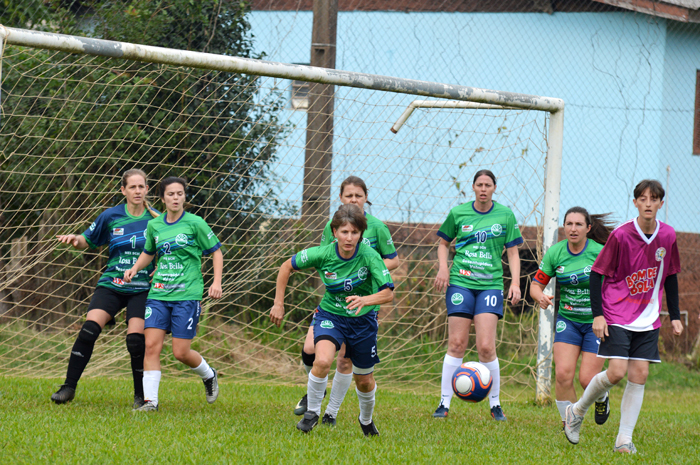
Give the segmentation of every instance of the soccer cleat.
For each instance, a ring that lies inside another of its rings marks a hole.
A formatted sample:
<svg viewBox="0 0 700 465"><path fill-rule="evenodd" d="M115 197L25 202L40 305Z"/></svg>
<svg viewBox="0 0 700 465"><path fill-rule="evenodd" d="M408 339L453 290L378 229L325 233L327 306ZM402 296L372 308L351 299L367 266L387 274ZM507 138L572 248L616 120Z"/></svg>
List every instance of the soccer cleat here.
<svg viewBox="0 0 700 465"><path fill-rule="evenodd" d="M630 441L629 443L623 444L619 446L615 446L613 450L615 452L623 453L634 454L638 451L637 450L633 443Z"/></svg>
<svg viewBox="0 0 700 465"><path fill-rule="evenodd" d="M145 412L158 411L158 405L157 405L150 401L145 401L143 405L138 408L137 408L132 411Z"/></svg>
<svg viewBox="0 0 700 465"><path fill-rule="evenodd" d="M336 418L329 414L329 413L325 413L322 419L322 424L325 425L332 426L336 426Z"/></svg>
<svg viewBox="0 0 700 465"><path fill-rule="evenodd" d="M217 371L212 368L214 376L208 379L203 381L205 388L206 401L210 404L214 403L217 399L219 394L218 380Z"/></svg>
<svg viewBox="0 0 700 465"><path fill-rule="evenodd" d="M567 405L566 414L565 426L564 431L567 438L572 444L579 444L579 436L581 427L584 417L577 415L573 412L573 404Z"/></svg>
<svg viewBox="0 0 700 465"><path fill-rule="evenodd" d="M449 412L449 408L445 407L442 402L441 402L437 409L436 410L433 414L434 419L435 418L445 418L448 416Z"/></svg>
<svg viewBox="0 0 700 465"><path fill-rule="evenodd" d="M301 399L296 406L294 410L294 414L298 416L304 415L308 408L308 401L307 394L305 394ZM327 391L324 391L324 399L326 396Z"/></svg>
<svg viewBox="0 0 700 465"><path fill-rule="evenodd" d="M305 433L309 432L318 424L319 416L315 413L310 411L306 411L302 419L298 423L296 427L301 431Z"/></svg>
<svg viewBox="0 0 700 465"><path fill-rule="evenodd" d="M363 432L366 437L375 436L379 436L379 433L373 421L368 425L363 425L360 421L360 425ZM359 417L358 420L359 422Z"/></svg>
<svg viewBox="0 0 700 465"><path fill-rule="evenodd" d="M51 396L51 400L57 404L61 404L69 402L74 399L75 395L75 389L65 384L60 387L58 391Z"/></svg>
<svg viewBox="0 0 700 465"><path fill-rule="evenodd" d="M498 405L491 408L490 411L492 418L497 421L506 421L507 419L500 405Z"/></svg>
<svg viewBox="0 0 700 465"><path fill-rule="evenodd" d="M609 395L606 395L605 401L601 402L595 402L595 409L594 407L595 415L595 420L596 424L600 425L604 424L607 420L609 416L610 412L609 401Z"/></svg>
<svg viewBox="0 0 700 465"><path fill-rule="evenodd" d="M138 396L134 396L134 401L132 406L132 410L136 410L138 409L145 404L145 400L142 397Z"/></svg>

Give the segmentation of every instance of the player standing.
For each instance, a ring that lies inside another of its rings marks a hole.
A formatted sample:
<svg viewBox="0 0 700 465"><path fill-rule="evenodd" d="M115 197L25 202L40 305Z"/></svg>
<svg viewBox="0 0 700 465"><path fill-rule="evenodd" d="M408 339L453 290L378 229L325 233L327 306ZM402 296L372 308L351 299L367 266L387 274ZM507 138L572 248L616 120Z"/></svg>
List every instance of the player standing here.
<svg viewBox="0 0 700 465"><path fill-rule="evenodd" d="M121 309L126 308L127 335L126 340L127 349L130 355L134 389L134 409L143 405L143 360L145 347L144 338L144 310L149 288L149 275L154 268L150 266L137 275L131 283L125 283L121 279L127 264L132 265L143 249L145 241L144 233L148 221L160 214L148 206L146 199L148 188L146 174L141 170L134 169L124 172L121 181L121 191L127 202L108 209L99 215L89 228L80 235L69 234L56 236L61 243L68 244L79 250L98 247L109 244L109 257L106 269L98 281L95 291L89 305L86 319L71 350L65 383L51 396L51 400L58 404L69 402L74 398L78 383L91 357L95 343L105 325L112 320Z"/></svg>
<svg viewBox="0 0 700 465"><path fill-rule="evenodd" d="M210 298L219 299L222 295L223 256L220 249L221 244L205 221L200 217L185 211L186 181L176 177L169 177L160 182L160 196L166 207L166 213L148 223L144 250L133 267L124 273L124 280L129 283L137 273L152 262L154 255L158 253L158 264L146 305L145 320L145 333L146 347L144 365L144 383L145 403L137 410L144 411L156 411L159 405L158 392L161 375L160 357L166 332L172 332L172 347L175 358L190 367L204 382L206 398L210 404L218 398L218 383L216 371L210 367L199 353L191 349L192 340L195 336L201 311L200 302L203 296L204 283L201 268L201 256L212 254L214 278L208 292Z"/></svg>
<svg viewBox="0 0 700 465"><path fill-rule="evenodd" d="M579 401L566 408L565 434L571 443L578 444L582 421L589 407L627 375L628 381L622 400L620 425L614 448L614 452L635 453L636 449L632 441L633 432L641 409L650 363L660 363L658 346L661 300L664 288L674 335L678 336L684 331L680 319L677 273L681 271L675 229L657 220L656 215L663 204L664 190L660 183L654 180L643 180L634 188L634 204L640 214L637 218L620 226L613 231L594 264L590 278L591 304L594 317L593 332L602 339L597 356L609 359L608 370L600 373L592 379Z"/></svg>
<svg viewBox="0 0 700 465"><path fill-rule="evenodd" d="M440 238L438 249L438 272L435 283L436 289L441 292L447 289L446 300L448 319L448 349L442 366L441 401L433 416L437 418L447 418L453 393L451 382L454 371L461 365L467 347L472 320L475 328L476 346L480 362L489 369L493 380L489 398L492 418L499 421L507 420L500 404L500 369L495 346L497 323L503 315L503 271L501 261L502 250L505 246L511 277L511 284L507 295L514 306L521 299L520 280L520 260L517 246L523 242L514 214L510 209L491 200L496 188L496 177L490 170L480 170L475 174L472 186L476 199L453 208L437 233ZM456 252L451 270L448 266L449 246L454 239Z"/></svg>
<svg viewBox="0 0 700 465"><path fill-rule="evenodd" d="M359 421L363 432L367 437L379 434L372 418L375 402L376 385L373 374L374 365L379 363L376 344L378 325L377 314L380 304L392 302L394 286L389 272L378 253L362 241L362 236L367 227L367 221L362 211L356 205L344 204L337 210L331 222L331 229L336 242L326 245L303 250L283 263L278 274L274 306L271 310L270 317L273 323L279 326L285 314L284 298L289 277L293 270L316 268L325 286L326 291L316 312L313 330L316 356L309 376L307 388L308 409L297 425L298 430L310 432L318 422L324 393L328 382L328 373L337 351L344 345L346 349L345 354L351 361L360 409Z"/></svg>
<svg viewBox="0 0 700 465"><path fill-rule="evenodd" d="M352 362L345 355L345 347L341 347L338 353L329 402L322 420L323 424L334 426L336 422L337 414L352 381ZM376 250L382 258L388 270L395 270L399 265L399 259L388 228L385 224L372 215L365 213L367 228L362 235L362 242ZM343 204L352 204L358 206L363 212L365 203L371 205L367 198L368 190L364 181L356 176L350 176L343 181L340 186L340 199ZM313 320L308 331L302 351L302 361L307 374L311 371L315 358L314 335L313 329L314 325ZM335 241L331 227L331 220L329 220L324 229L321 240L321 246L327 245ZM294 413L302 416L307 410L307 395L304 395L295 408Z"/></svg>
<svg viewBox="0 0 700 465"><path fill-rule="evenodd" d="M582 387L586 388L593 376L599 373L603 367L605 360L597 357L599 340L592 330L593 316L591 310L589 286L589 277L593 263L603 247L611 231L605 219L607 215L590 215L583 207L572 207L566 212L564 220L564 231L566 239L549 248L544 256L530 288L530 296L544 309L552 305L553 296L545 295L543 290L552 277L556 277L556 281L561 291L553 350L556 373L556 403L563 423L566 415L566 407L577 400L574 384L574 378L579 355L582 354L579 372L579 381ZM596 400L595 419L597 424L605 424L609 415L609 401L607 393L601 398Z"/></svg>

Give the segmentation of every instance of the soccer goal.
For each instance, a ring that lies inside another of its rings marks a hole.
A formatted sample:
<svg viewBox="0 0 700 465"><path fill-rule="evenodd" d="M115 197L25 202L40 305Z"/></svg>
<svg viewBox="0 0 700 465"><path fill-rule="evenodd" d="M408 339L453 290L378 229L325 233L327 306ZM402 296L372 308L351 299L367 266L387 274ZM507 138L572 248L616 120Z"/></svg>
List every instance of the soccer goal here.
<svg viewBox="0 0 700 465"><path fill-rule="evenodd" d="M205 300L196 344L225 377L249 381L302 383L305 377L299 359L302 341L320 294L312 274L296 273L289 284L286 322L279 330L268 322L278 266L294 252L314 244L318 237L305 215L309 200L304 185L329 181L310 178L306 119L315 115L306 102L316 83L334 86L330 205L312 224L323 223L338 205L339 183L350 174L363 178L369 187L370 213L388 224L402 264L392 275L396 284L394 303L381 309L377 376L395 389L437 392L447 332L444 296L433 289L437 261L435 232L452 207L471 199L471 178L478 169L491 169L499 179L495 200L513 209L526 240L520 252L522 261L521 286L524 297L544 251L557 240L564 101L560 99L147 46L1 27L2 111L0 129L0 372L15 376L63 377L69 350L106 257L98 251L79 252L58 244L54 235L83 232L103 209L120 202L119 180L124 169L141 168L150 175L151 201L158 207L156 180L174 174L188 179L190 211L207 219L224 245L224 299L216 302ZM549 401L553 309L542 311L527 300L506 309L497 334L504 386L516 386L521 392L535 387L539 402ZM123 345L123 316L103 332L85 375L123 376L129 371L127 353ZM182 366L172 358L163 361L165 376L174 376ZM476 360L473 339L466 359Z"/></svg>

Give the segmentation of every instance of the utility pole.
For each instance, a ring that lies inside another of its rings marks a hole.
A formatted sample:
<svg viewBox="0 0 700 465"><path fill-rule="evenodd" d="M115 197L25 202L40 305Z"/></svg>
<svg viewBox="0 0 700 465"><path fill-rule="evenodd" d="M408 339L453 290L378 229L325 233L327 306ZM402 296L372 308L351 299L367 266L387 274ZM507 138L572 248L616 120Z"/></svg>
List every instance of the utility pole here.
<svg viewBox="0 0 700 465"><path fill-rule="evenodd" d="M312 233L310 239L317 246L323 228L328 219L330 207L330 198L333 140L334 85L310 83L308 96L309 102L307 113L307 128L302 211L302 221L306 229ZM334 69L336 64L336 47L338 0L313 0L313 23L311 53L311 66L321 67Z"/></svg>

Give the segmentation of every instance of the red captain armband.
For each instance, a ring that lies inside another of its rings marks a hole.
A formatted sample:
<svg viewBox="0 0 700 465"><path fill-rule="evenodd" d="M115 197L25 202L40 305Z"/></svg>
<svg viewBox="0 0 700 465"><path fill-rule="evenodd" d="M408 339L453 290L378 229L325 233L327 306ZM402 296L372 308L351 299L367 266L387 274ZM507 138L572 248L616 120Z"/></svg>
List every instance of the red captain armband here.
<svg viewBox="0 0 700 465"><path fill-rule="evenodd" d="M546 286L549 282L551 278L551 277L546 274L541 270L538 270L536 274L535 275L534 280Z"/></svg>

